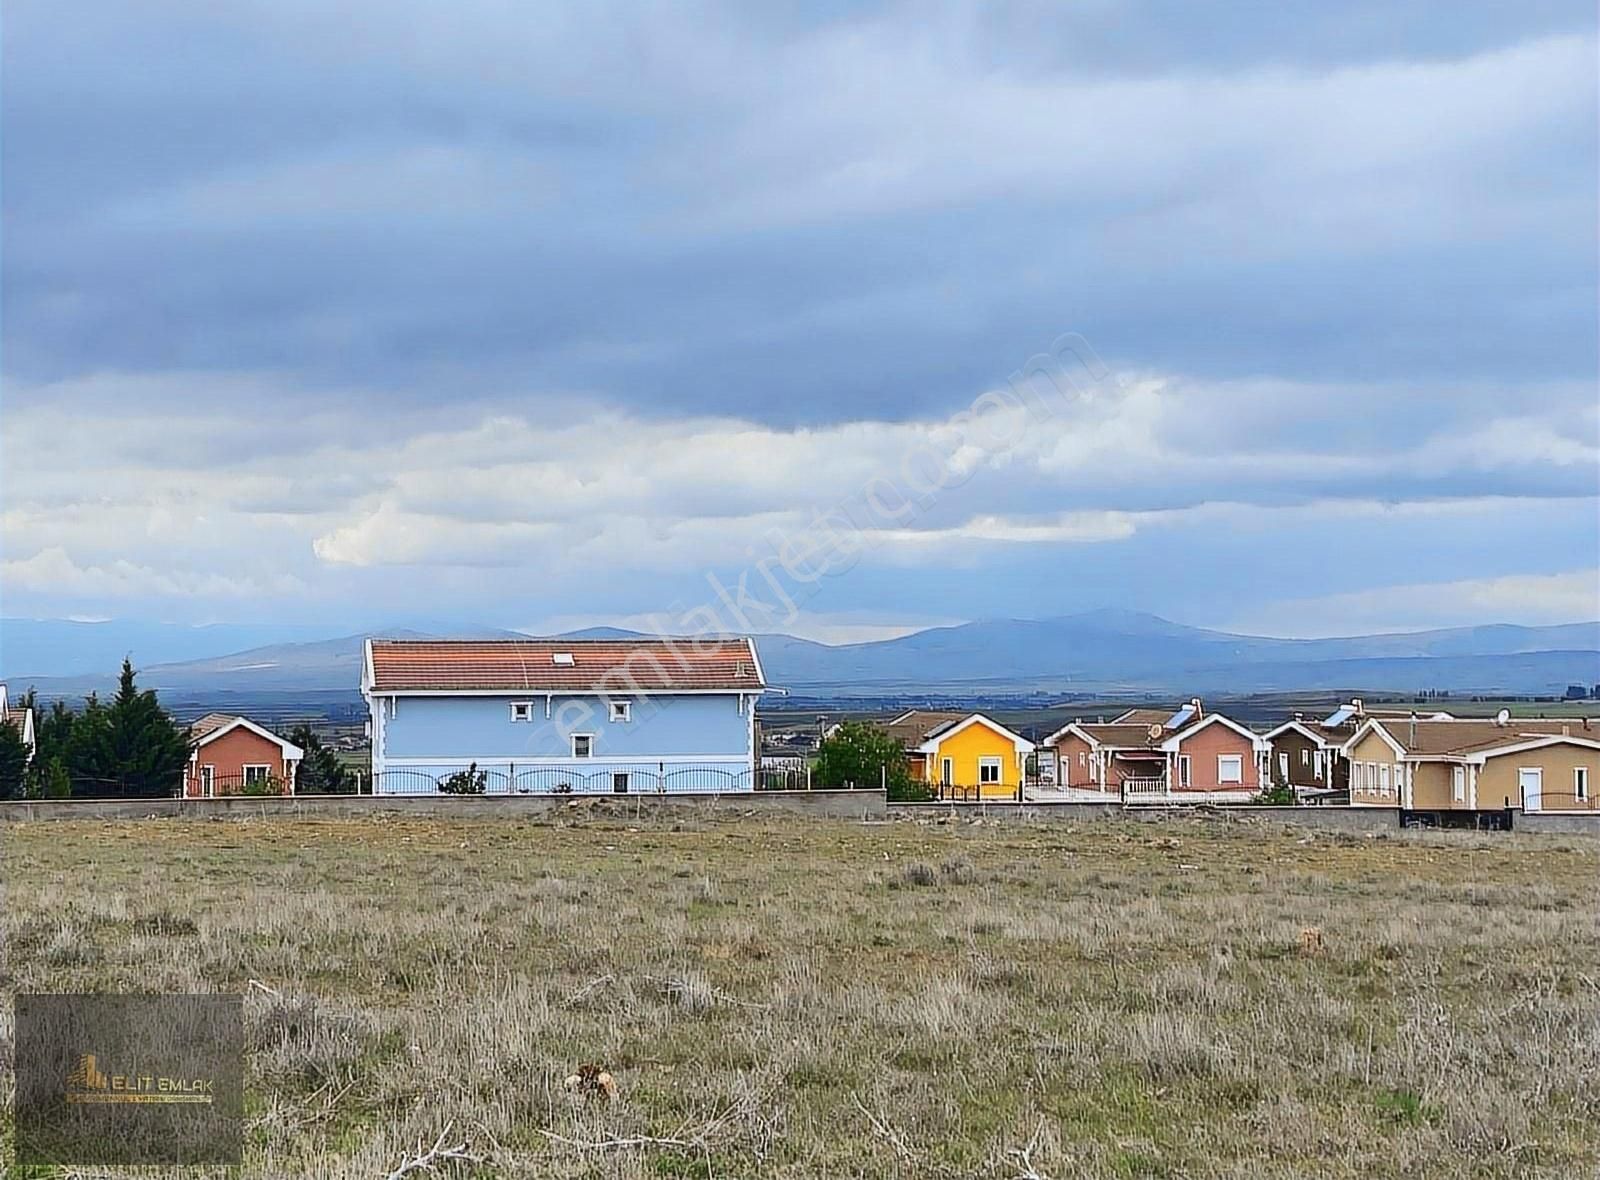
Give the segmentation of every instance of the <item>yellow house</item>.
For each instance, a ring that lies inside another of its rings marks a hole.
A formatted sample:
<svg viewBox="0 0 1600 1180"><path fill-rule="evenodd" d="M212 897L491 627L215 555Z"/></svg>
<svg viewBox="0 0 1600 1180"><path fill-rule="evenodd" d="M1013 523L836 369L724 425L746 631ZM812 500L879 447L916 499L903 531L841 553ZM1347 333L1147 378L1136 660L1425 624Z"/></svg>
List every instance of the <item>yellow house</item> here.
<svg viewBox="0 0 1600 1180"><path fill-rule="evenodd" d="M1034 751L1034 744L983 714L913 710L894 718L885 727L904 747L913 777L934 787L941 798L972 799L1016 799L1023 779L1028 755Z"/></svg>

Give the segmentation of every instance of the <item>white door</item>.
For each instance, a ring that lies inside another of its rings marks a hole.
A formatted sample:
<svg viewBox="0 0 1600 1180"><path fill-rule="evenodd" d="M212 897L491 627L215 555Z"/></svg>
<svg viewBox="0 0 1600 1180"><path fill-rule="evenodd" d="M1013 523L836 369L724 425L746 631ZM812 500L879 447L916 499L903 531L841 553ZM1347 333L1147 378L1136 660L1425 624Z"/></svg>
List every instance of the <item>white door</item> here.
<svg viewBox="0 0 1600 1180"><path fill-rule="evenodd" d="M208 798L214 796L214 765L202 765L201 770L201 795Z"/></svg>
<svg viewBox="0 0 1600 1180"><path fill-rule="evenodd" d="M1288 752L1280 752L1278 756L1280 779L1286 783L1289 781L1289 774L1290 762Z"/></svg>
<svg viewBox="0 0 1600 1180"><path fill-rule="evenodd" d="M1523 809L1532 813L1541 810L1542 780L1542 768L1519 768L1518 777Z"/></svg>

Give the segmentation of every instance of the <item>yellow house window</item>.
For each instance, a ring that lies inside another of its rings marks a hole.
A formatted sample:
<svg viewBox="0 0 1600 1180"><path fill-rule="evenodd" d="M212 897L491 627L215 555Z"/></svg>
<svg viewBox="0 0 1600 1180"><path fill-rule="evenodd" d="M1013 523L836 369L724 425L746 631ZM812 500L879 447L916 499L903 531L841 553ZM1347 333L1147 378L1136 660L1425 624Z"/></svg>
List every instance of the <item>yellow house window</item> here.
<svg viewBox="0 0 1600 1180"><path fill-rule="evenodd" d="M1002 759L994 757L984 757L979 759L979 785L990 785L999 784L1002 780Z"/></svg>

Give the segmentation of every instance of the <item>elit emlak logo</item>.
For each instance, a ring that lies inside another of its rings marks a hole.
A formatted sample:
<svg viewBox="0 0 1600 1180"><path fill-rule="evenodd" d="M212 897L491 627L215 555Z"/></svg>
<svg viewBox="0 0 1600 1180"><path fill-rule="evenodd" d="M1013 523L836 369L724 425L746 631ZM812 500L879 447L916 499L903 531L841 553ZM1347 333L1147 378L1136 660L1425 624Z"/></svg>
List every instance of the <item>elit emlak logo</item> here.
<svg viewBox="0 0 1600 1180"><path fill-rule="evenodd" d="M66 1080L66 1102L78 1104L213 1104L213 1083L211 1079L176 1078L157 1074L108 1074L101 1069L94 1054L81 1054L75 1068L68 1073Z"/></svg>

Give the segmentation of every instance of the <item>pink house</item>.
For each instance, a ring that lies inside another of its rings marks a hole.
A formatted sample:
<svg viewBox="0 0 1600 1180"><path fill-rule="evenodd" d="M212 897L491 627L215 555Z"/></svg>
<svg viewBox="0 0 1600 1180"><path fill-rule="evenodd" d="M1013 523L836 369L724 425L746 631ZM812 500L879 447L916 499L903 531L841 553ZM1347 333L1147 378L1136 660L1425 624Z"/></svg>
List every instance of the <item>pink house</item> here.
<svg viewBox="0 0 1600 1180"><path fill-rule="evenodd" d="M189 728L191 758L186 769L183 794L187 799L256 793L293 795L296 769L303 756L303 750L245 717L213 713L202 717Z"/></svg>
<svg viewBox="0 0 1600 1180"><path fill-rule="evenodd" d="M1056 754L1058 787L1102 792L1128 800L1163 797L1243 801L1269 784L1268 763L1271 747L1266 739L1219 713L1206 714L1199 699L1177 710L1131 710L1109 723L1072 722L1047 738L1042 745Z"/></svg>

